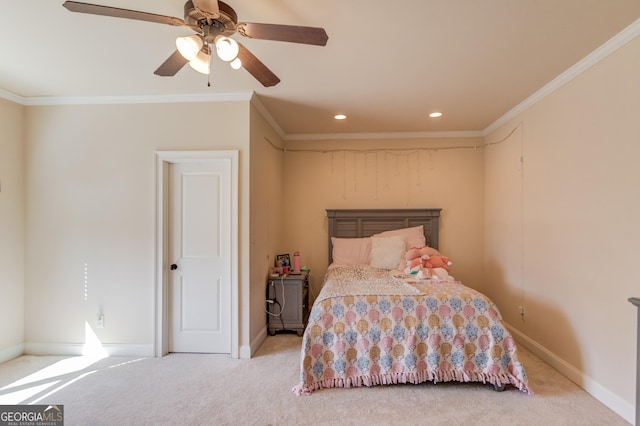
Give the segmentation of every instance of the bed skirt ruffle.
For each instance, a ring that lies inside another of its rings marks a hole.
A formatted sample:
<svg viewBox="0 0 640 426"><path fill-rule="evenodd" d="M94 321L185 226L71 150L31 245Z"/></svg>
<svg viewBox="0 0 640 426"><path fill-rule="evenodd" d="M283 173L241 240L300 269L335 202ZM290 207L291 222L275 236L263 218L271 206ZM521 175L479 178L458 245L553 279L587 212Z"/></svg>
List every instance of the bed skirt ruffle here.
<svg viewBox="0 0 640 426"><path fill-rule="evenodd" d="M494 375L474 372L456 371L442 371L432 372L424 371L422 372L396 373L387 373L372 375L358 376L347 378L343 378L323 379L308 385L301 383L292 388L292 392L299 396L308 395L317 390L328 388L346 388L367 386L367 387L383 385L406 384L419 384L429 382L435 383L442 382L479 382L484 384L488 383L496 386L511 385L523 392L532 396L533 393L528 386L515 378L505 375Z"/></svg>

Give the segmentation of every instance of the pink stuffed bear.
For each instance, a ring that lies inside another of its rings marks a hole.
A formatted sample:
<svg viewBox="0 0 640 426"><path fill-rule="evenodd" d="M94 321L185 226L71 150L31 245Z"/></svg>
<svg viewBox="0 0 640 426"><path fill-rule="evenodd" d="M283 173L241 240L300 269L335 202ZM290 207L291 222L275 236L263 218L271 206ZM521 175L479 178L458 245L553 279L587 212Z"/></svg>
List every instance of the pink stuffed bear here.
<svg viewBox="0 0 640 426"><path fill-rule="evenodd" d="M437 255L441 254L435 249L431 247L427 246L423 246L421 247L413 247L408 250L405 254L405 259L408 261L427 255L428 256Z"/></svg>

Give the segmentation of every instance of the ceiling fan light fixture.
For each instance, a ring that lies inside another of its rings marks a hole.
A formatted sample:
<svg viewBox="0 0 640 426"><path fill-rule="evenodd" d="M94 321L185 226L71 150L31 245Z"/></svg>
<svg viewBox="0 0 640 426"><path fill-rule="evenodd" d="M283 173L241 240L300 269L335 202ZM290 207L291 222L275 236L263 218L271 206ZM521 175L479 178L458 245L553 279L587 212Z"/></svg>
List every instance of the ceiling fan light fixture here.
<svg viewBox="0 0 640 426"><path fill-rule="evenodd" d="M184 5L184 19L142 11L126 9L104 5L65 0L62 6L71 12L95 15L169 25L177 27L183 26L195 31L196 35L176 38L176 50L154 71L155 75L166 77L173 76L188 63L195 69L210 76L210 61L213 45L216 44L217 55L224 61L231 62L240 55L243 63L235 62L232 67L242 67L265 87L276 86L281 80L270 69L245 47L229 37L235 34L248 38L296 43L319 46L327 46L328 36L324 28L277 24L241 22L235 10L223 1L213 0L188 0ZM205 56L199 54L204 49Z"/></svg>
<svg viewBox="0 0 640 426"><path fill-rule="evenodd" d="M236 70L240 69L242 67L242 63L240 59L241 58L236 57L235 59L230 62L231 69L232 68Z"/></svg>
<svg viewBox="0 0 640 426"><path fill-rule="evenodd" d="M239 46L237 42L233 39L225 36L220 36L215 39L216 50L218 57L222 60L228 62L232 61L237 58L239 51Z"/></svg>
<svg viewBox="0 0 640 426"><path fill-rule="evenodd" d="M176 46L181 55L187 60L190 61L197 57L202 48L204 43L202 37L197 34L191 36L185 37L178 37L176 40Z"/></svg>
<svg viewBox="0 0 640 426"><path fill-rule="evenodd" d="M210 63L211 55L202 50L201 50L194 59L189 62L190 67L200 73L208 75L210 72Z"/></svg>

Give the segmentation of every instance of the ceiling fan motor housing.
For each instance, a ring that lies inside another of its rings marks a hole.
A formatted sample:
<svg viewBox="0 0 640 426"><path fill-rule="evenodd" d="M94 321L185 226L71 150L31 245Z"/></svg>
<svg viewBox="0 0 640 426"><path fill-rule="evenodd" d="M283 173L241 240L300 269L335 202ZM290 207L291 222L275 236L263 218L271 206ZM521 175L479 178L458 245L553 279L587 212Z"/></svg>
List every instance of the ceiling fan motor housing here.
<svg viewBox="0 0 640 426"><path fill-rule="evenodd" d="M229 36L233 35L236 31L237 21L237 14L230 6L223 2L219 1L219 16L214 18L196 8L191 0L188 0L184 6L184 22L191 26L196 26L200 28L203 36L208 43L213 43L215 38L220 35Z"/></svg>

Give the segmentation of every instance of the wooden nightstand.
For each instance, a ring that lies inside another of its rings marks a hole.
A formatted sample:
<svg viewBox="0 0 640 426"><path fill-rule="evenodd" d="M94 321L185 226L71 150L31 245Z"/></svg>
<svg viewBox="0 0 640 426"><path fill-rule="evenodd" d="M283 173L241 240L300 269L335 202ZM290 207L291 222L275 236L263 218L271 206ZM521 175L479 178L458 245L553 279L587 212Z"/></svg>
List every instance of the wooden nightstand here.
<svg viewBox="0 0 640 426"><path fill-rule="evenodd" d="M309 313L309 281L308 272L305 271L298 275L291 275L279 277L270 277L267 282L266 294L267 322L269 335L274 335L280 333L295 333L302 335L306 326Z"/></svg>

